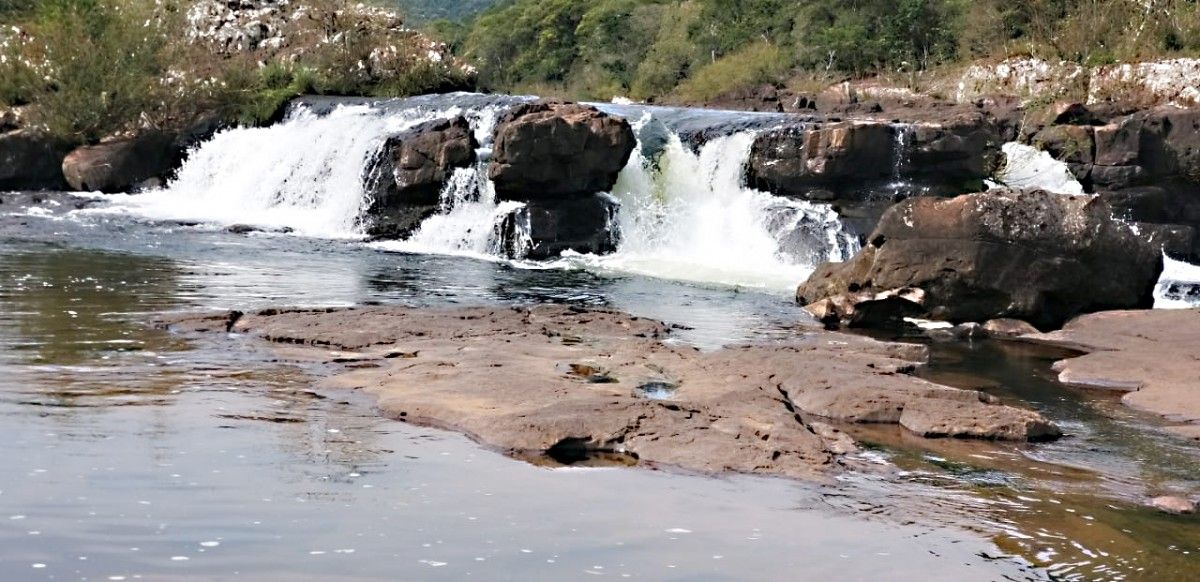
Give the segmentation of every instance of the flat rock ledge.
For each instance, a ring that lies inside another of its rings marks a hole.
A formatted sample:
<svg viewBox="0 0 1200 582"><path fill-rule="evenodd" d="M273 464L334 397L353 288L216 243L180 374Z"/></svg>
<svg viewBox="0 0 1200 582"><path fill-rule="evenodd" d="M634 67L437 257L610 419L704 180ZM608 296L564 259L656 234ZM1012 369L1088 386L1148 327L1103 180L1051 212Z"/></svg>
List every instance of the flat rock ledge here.
<svg viewBox="0 0 1200 582"><path fill-rule="evenodd" d="M597 452L707 473L730 471L807 478L824 476L846 464L839 456L857 450L852 438L828 423L896 423L919 435L1027 441L1056 438L1060 431L1037 413L1000 404L987 394L933 384L908 374L929 357L924 346L881 342L862 337L822 331L800 332L788 343L739 346L708 352L670 342L671 328L659 322L611 311L547 305L525 308L418 309L398 307L307 310L268 310L253 314L231 313L174 317L159 324L181 332L236 332L283 344L329 361L351 363L330 381L336 386L363 389L374 395L383 414L399 420L463 432L482 443L519 456L545 453L566 463Z"/></svg>
<svg viewBox="0 0 1200 582"><path fill-rule="evenodd" d="M1090 314L1071 321L1061 330L1052 333L1024 335L1022 340L1059 346L1085 352L1083 356L1055 363L1060 381L1068 385L1125 392L1121 401L1130 407L1162 416L1173 424L1169 431L1191 439L1200 440L1200 309L1184 310L1115 311Z"/></svg>

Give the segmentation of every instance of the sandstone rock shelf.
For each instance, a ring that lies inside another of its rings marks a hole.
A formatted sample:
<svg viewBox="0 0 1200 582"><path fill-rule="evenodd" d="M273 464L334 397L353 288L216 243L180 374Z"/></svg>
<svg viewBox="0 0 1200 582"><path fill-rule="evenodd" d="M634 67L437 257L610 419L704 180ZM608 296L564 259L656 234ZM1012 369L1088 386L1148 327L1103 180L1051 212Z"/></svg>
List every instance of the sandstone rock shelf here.
<svg viewBox="0 0 1200 582"><path fill-rule="evenodd" d="M863 337L824 332L798 333L795 340L777 344L737 346L711 352L666 343L671 329L662 323L610 311L546 305L529 308L462 308L449 310L378 307L319 310L270 310L248 315L237 313L173 318L165 323L175 330L248 334L318 358L354 364L331 380L336 386L362 389L374 395L382 412L395 419L461 431L486 444L517 455L546 452L568 457L588 452L616 453L643 462L705 472L737 472L812 478L838 471L844 454L857 450L852 439L830 423L899 424L920 435L1027 441L1056 438L1061 432L1038 413L1001 404L983 393L937 385L906 374L927 358L924 346L881 342Z"/></svg>

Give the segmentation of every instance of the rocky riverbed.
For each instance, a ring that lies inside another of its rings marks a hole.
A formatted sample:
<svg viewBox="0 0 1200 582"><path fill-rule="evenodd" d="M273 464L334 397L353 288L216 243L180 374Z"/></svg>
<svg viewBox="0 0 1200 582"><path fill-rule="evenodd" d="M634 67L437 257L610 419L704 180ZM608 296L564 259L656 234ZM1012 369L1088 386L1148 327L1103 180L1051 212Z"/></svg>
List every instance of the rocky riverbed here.
<svg viewBox="0 0 1200 582"><path fill-rule="evenodd" d="M334 378L336 385L365 390L376 396L384 414L404 421L459 430L485 444L515 454L545 453L561 461L574 462L594 453L625 455L629 460L706 472L730 471L808 478L835 473L844 465L840 456L858 450L853 440L829 423L898 424L916 435L1025 441L1054 439L1062 433L1038 413L1002 404L982 393L934 384L909 374L927 359L925 347L815 330L804 331L783 343L736 346L708 352L670 342L671 328L662 323L617 312L556 306L505 309L481 308L422 310L388 307L339 310L275 310L183 318L165 323L174 330L247 333L284 346L304 346L305 356L342 364L348 369Z"/></svg>
<svg viewBox="0 0 1200 582"><path fill-rule="evenodd" d="M1061 330L1050 333L1022 336L1024 340L1066 347L1086 352L1084 356L1062 360L1055 365L1060 381L1069 385L1121 393L1121 401L1126 405L1162 416L1171 424L1169 431L1200 441L1200 310L1176 311L1118 311L1097 313L1076 319Z"/></svg>

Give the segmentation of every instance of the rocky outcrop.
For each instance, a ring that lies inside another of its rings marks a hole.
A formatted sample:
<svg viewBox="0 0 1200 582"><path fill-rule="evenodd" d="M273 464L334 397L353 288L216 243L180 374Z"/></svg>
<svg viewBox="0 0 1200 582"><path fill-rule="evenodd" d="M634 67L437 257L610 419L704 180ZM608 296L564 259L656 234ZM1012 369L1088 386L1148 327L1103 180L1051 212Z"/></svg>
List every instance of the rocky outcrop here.
<svg viewBox="0 0 1200 582"><path fill-rule="evenodd" d="M599 194L562 200L532 200L519 210L508 217L502 225L503 239L517 246L507 250L510 256L538 260L556 257L569 250L580 253L605 254L616 251L619 240L616 224L617 203L607 195Z"/></svg>
<svg viewBox="0 0 1200 582"><path fill-rule="evenodd" d="M55 140L28 130L17 130L0 134L0 191L33 190L62 190L65 186L62 169L62 161L68 149Z"/></svg>
<svg viewBox="0 0 1200 582"><path fill-rule="evenodd" d="M452 119L430 121L387 139L372 167L368 182L372 197L368 212L372 218L368 233L380 238L402 238L414 229L426 217L438 208L441 192L457 169L468 168L475 164L478 145L468 121L460 116Z"/></svg>
<svg viewBox="0 0 1200 582"><path fill-rule="evenodd" d="M1029 137L1029 141L1066 164L1088 192L1100 194L1122 216L1132 221L1147 224L1146 230L1159 231L1170 239L1169 252L1184 257L1200 257L1200 242L1194 234L1200 226L1200 111L1170 107L1124 113L1119 110L1115 116L1098 113L1047 125Z"/></svg>
<svg viewBox="0 0 1200 582"><path fill-rule="evenodd" d="M806 306L826 300L854 302L893 290L920 289L920 295L910 293L907 308L919 310L923 316L957 323L1006 318L1022 319L1044 329L1056 328L1081 313L1111 309L1152 307L1154 288L1163 266L1160 251L1124 224L1113 219L1111 207L1098 197L1058 195L1041 191L1000 191L961 196L953 199L914 198L888 209L861 252L845 264L824 264L797 290L797 301Z"/></svg>
<svg viewBox="0 0 1200 582"><path fill-rule="evenodd" d="M1060 361L1054 367L1060 381L1070 385L1124 393L1120 399L1128 406L1163 416L1170 425L1169 430L1184 437L1200 440L1200 349L1200 310L1115 311L1087 315L1072 321L1061 330L1047 334L1023 336L1022 340L1049 344L1085 352L1083 356Z"/></svg>
<svg viewBox="0 0 1200 582"><path fill-rule="evenodd" d="M62 163L61 171L71 189L78 191L97 191L109 193L128 192L152 180L160 180L177 167L181 160L181 153L174 148L176 136L170 133L158 131L148 131L134 137L114 139L94 145L79 147L66 156Z"/></svg>
<svg viewBox="0 0 1200 582"><path fill-rule="evenodd" d="M819 122L783 128L759 134L753 146L747 171L749 184L776 194L815 200L851 203L909 195L946 195L981 189L983 180L990 176L999 164L1001 139L996 125L982 113L951 113L936 122L899 123L877 120Z"/></svg>
<svg viewBox="0 0 1200 582"><path fill-rule="evenodd" d="M627 163L636 144L634 132L626 120L608 115L588 106L576 104L540 102L520 105L509 112L499 121L495 139L494 154L488 172L495 185L497 197L504 200L561 199L571 197L581 197L611 190L619 173Z"/></svg>
<svg viewBox="0 0 1200 582"><path fill-rule="evenodd" d="M886 343L859 336L816 332L801 341L742 346L707 352L669 342L671 329L665 324L616 312L557 305L542 305L530 308L421 309L384 307L338 310L269 310L256 314L185 315L171 323L182 331L238 332L277 343L295 357L335 358L355 365L333 379L334 385L364 389L378 398L378 407L394 419L462 431L485 444L522 456L543 454L567 463L600 453L621 455L629 462L670 465L705 472L740 472L797 477L827 475L854 463L843 455L856 449L852 439L830 423L906 424L921 435L1026 441L1053 438L1059 432L1036 413L1001 404L983 393L938 385L907 375L928 356L924 346Z"/></svg>

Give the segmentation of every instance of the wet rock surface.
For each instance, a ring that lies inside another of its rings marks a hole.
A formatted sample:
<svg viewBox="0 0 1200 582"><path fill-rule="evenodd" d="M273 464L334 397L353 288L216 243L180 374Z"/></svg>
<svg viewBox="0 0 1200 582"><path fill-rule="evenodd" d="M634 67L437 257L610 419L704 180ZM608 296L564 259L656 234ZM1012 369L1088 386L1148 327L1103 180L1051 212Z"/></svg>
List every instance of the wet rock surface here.
<svg viewBox="0 0 1200 582"><path fill-rule="evenodd" d="M1111 217L1111 208L1099 197L1058 195L1041 191L1000 190L945 199L913 198L889 208L861 252L846 263L821 265L797 290L797 300L804 306L830 299L854 303L858 296L914 288L924 291L919 302L908 301L898 307L919 305L926 317L958 323L1007 318L1024 320L1042 329L1056 328L1081 313L1124 308L1147 308L1153 305L1153 290L1163 266L1160 250Z"/></svg>
<svg viewBox="0 0 1200 582"><path fill-rule="evenodd" d="M1139 110L1111 106L1086 110L1087 114L1056 120L1033 133L1027 141L1046 150L1056 159L1065 162L1087 192L1100 194L1122 216L1145 225L1146 230L1173 230L1167 250L1178 256L1200 257L1200 241L1196 240L1195 229L1200 226L1200 111L1167 107Z"/></svg>
<svg viewBox="0 0 1200 582"><path fill-rule="evenodd" d="M520 105L505 114L498 123L495 140L494 157L489 167L489 176L494 182L499 199L524 201L590 195L611 190L636 145L636 136L626 120L603 113L590 106L570 103L539 102Z"/></svg>
<svg viewBox="0 0 1200 582"><path fill-rule="evenodd" d="M315 310L267 310L260 313L173 317L163 323L181 331L250 334L312 357L378 365L357 365L331 379L335 385L363 389L377 397L380 410L395 419L461 431L481 442L519 455L534 452L604 452L646 462L708 472L732 471L810 478L839 469L839 455L855 450L853 440L827 422L898 424L910 406L908 425L926 435L1038 441L1058 433L1034 412L1002 405L982 393L937 385L908 375L927 355L922 346L881 342L862 337L822 332L807 333L786 344L738 346L710 352L664 343L671 333L665 324L615 312L558 306L532 308L427 310L389 307Z"/></svg>
<svg viewBox="0 0 1200 582"><path fill-rule="evenodd" d="M1200 438L1200 310L1116 311L1087 315L1074 320L1057 332L1024 337L1025 341L1033 341L1090 352L1083 356L1058 362L1056 368L1061 382L1077 386L1125 392L1121 399L1128 406L1163 416L1173 424L1172 432L1191 438Z"/></svg>
<svg viewBox="0 0 1200 582"><path fill-rule="evenodd" d="M367 182L371 197L367 212L371 218L367 233L376 238L404 238L417 228L424 219L437 211L441 194L456 170L470 167L476 163L478 145L468 121L460 116L452 119L431 121L417 126L388 139L373 164Z"/></svg>

